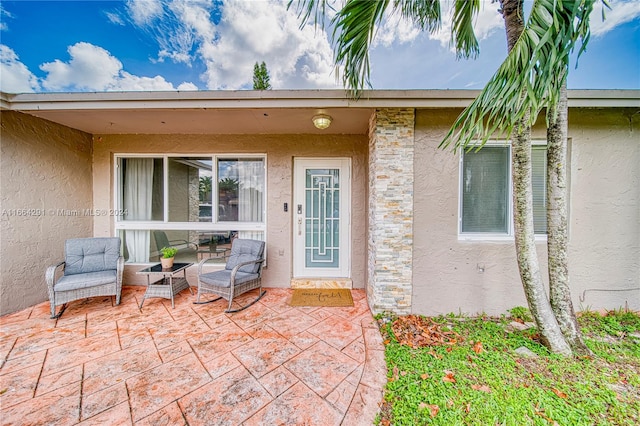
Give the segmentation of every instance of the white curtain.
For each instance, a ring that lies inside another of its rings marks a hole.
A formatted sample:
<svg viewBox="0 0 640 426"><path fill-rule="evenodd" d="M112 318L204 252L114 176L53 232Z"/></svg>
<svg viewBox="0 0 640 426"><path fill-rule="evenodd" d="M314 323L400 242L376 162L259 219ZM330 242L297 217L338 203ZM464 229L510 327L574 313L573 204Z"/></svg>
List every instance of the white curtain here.
<svg viewBox="0 0 640 426"><path fill-rule="evenodd" d="M144 221L150 221L152 216L153 174L154 163L152 158L126 158L126 165L124 191L124 209L128 211L127 220ZM146 230L126 230L125 233L130 262L136 262L144 263L149 262L150 252L150 231Z"/></svg>
<svg viewBox="0 0 640 426"><path fill-rule="evenodd" d="M238 160L238 167L239 195L239 203L238 218L239 222L263 222L264 198L264 161L252 159L250 160ZM263 240L264 238L262 231L239 231L239 238Z"/></svg>

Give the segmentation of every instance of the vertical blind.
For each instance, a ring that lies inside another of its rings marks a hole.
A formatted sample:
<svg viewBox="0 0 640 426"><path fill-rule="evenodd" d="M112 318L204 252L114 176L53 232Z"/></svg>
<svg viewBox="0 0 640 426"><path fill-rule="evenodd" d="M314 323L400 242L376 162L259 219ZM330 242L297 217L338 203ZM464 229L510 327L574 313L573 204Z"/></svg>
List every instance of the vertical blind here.
<svg viewBox="0 0 640 426"><path fill-rule="evenodd" d="M462 176L462 232L471 233L507 233L509 228L508 220L509 190L508 184L509 166L509 151L507 147L484 147L480 151L464 153Z"/></svg>
<svg viewBox="0 0 640 426"><path fill-rule="evenodd" d="M510 158L510 150L508 146L500 147L486 146L479 151L471 151L463 154L462 179L461 233L481 233L504 234L509 234L511 215L509 199L511 193ZM547 226L546 215L546 145L533 145L532 150L532 179L534 228L535 234L545 234Z"/></svg>

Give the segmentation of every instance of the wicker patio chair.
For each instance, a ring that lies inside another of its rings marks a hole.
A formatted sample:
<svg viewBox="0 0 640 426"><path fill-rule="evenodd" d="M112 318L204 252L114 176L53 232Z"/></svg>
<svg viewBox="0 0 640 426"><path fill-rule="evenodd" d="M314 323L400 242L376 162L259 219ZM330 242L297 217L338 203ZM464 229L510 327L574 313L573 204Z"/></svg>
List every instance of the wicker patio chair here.
<svg viewBox="0 0 640 426"><path fill-rule="evenodd" d="M116 304L120 304L122 283L122 275L124 267L124 259L120 254L121 243L119 238L115 238L88 238L70 239L65 242L65 260L47 268L46 273L46 280L51 308L51 319L59 318L64 311L68 302L91 297L116 295ZM56 281L56 272L61 266L63 273ZM59 314L55 313L56 307L62 305Z"/></svg>
<svg viewBox="0 0 640 426"><path fill-rule="evenodd" d="M215 259L209 258L202 260L198 266L198 292L195 304L201 304L214 302L223 298L228 301L228 308L224 311L228 313L244 310L262 298L266 292L262 290L261 281L262 268L264 261L264 255L265 243L262 241L246 239L235 239L232 243L231 252L225 265L226 269L207 273L203 273L203 266L209 261L215 261ZM258 288L258 295L253 301L237 309L232 309L232 303L234 298L244 293ZM200 303L200 296L205 293L209 293L219 296L215 299Z"/></svg>
<svg viewBox="0 0 640 426"><path fill-rule="evenodd" d="M164 247L174 247L178 248L178 252L175 257L177 262L191 262L197 258L196 255L200 247L195 243L183 239L171 240L168 239L166 232L162 231L153 231L155 241L158 252Z"/></svg>

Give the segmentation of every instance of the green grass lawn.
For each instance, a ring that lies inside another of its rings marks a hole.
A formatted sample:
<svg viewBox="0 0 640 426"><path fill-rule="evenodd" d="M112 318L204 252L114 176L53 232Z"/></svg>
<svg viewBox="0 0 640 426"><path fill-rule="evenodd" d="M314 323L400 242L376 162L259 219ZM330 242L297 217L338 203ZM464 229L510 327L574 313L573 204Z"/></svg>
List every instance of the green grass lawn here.
<svg viewBox="0 0 640 426"><path fill-rule="evenodd" d="M615 311L603 316L588 312L580 316L583 334L595 356L569 359L550 354L538 341L535 327L520 331L510 324L515 318L527 320L525 308L515 308L511 316L471 318L452 316L429 318L411 316L398 318L381 315L377 317L385 340L388 377L384 403L378 421L380 425L586 425L640 425L640 316L635 313ZM533 352L533 356L520 355L514 351L523 347Z"/></svg>

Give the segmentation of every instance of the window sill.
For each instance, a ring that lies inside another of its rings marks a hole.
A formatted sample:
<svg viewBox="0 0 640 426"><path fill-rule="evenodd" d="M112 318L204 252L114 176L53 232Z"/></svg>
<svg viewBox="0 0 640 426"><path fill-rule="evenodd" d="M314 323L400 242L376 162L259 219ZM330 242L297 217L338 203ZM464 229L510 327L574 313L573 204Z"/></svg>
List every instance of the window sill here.
<svg viewBox="0 0 640 426"><path fill-rule="evenodd" d="M458 241L465 242L487 242L506 243L510 243L514 242L514 235L484 234L458 234ZM546 243L547 239L547 234L536 234L535 239L536 243Z"/></svg>

